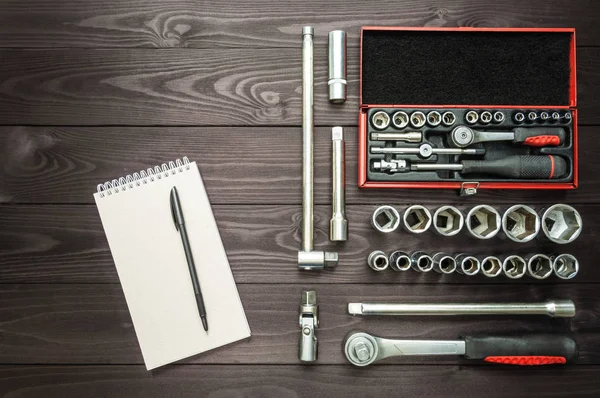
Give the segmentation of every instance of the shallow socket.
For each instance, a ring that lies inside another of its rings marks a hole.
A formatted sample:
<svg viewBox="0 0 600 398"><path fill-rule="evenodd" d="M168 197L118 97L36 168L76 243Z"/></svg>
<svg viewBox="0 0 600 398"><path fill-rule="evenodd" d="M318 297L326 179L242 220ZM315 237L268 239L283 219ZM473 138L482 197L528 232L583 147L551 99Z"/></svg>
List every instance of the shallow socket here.
<svg viewBox="0 0 600 398"><path fill-rule="evenodd" d="M435 231L441 235L446 236L454 236L460 232L464 224L464 218L462 213L454 206L442 206L435 211L433 218L433 226Z"/></svg>
<svg viewBox="0 0 600 398"><path fill-rule="evenodd" d="M412 268L417 271L422 272L428 272L432 270L433 266L433 261L432 257L423 252L416 252L411 255Z"/></svg>
<svg viewBox="0 0 600 398"><path fill-rule="evenodd" d="M378 111L372 115L371 122L374 128L380 130L382 130L388 127L390 123L390 116L384 111Z"/></svg>
<svg viewBox="0 0 600 398"><path fill-rule="evenodd" d="M553 268L555 275L562 279L570 279L574 278L577 274L579 269L579 263L577 259L572 255L568 254L562 254L557 256L554 260L553 264Z"/></svg>
<svg viewBox="0 0 600 398"><path fill-rule="evenodd" d="M498 258L494 256L489 256L484 258L481 262L481 268L482 274L488 277L496 277L502 273L502 261Z"/></svg>
<svg viewBox="0 0 600 398"><path fill-rule="evenodd" d="M582 230L582 219L577 210L570 206L565 204L556 204L544 211L541 222L542 229L546 238L555 243L562 244L566 244L572 242L579 237Z"/></svg>
<svg viewBox="0 0 600 398"><path fill-rule="evenodd" d="M469 212L466 219L466 225L470 235L478 239L489 239L497 235L501 227L501 217L497 210L488 205L479 205L472 208Z"/></svg>
<svg viewBox="0 0 600 398"><path fill-rule="evenodd" d="M406 253L402 251L395 251L390 255L389 260L390 268L395 271L408 271L411 267L411 260L410 256Z"/></svg>
<svg viewBox="0 0 600 398"><path fill-rule="evenodd" d="M439 273L444 274L451 274L455 272L457 267L457 263L453 257L445 253L436 253L433 257L433 270Z"/></svg>
<svg viewBox="0 0 600 398"><path fill-rule="evenodd" d="M396 128L401 129L405 128L408 125L409 121L409 117L407 113L402 111L398 111L393 114L392 119L392 123Z"/></svg>
<svg viewBox="0 0 600 398"><path fill-rule="evenodd" d="M456 256L457 270L460 274L468 275L469 276L476 275L480 270L481 266L479 261L476 257L468 255L461 254L461 255Z"/></svg>
<svg viewBox="0 0 600 398"><path fill-rule="evenodd" d="M525 274L527 269L527 265L525 261L522 257L515 255L511 255L506 258L503 263L503 273L509 278L513 279L517 279L522 278Z"/></svg>
<svg viewBox="0 0 600 398"><path fill-rule="evenodd" d="M403 215L403 220L405 229L410 232L415 233L422 233L426 231L430 228L432 222L432 218L431 214L428 209L423 206L419 205L413 205L406 209Z"/></svg>
<svg viewBox="0 0 600 398"><path fill-rule="evenodd" d="M553 267L552 260L547 256L543 254L535 254L528 258L527 265L527 271L528 275L536 279L546 279L551 275L553 271Z"/></svg>
<svg viewBox="0 0 600 398"><path fill-rule="evenodd" d="M383 251L374 251L369 254L367 261L369 267L376 271L382 271L388 268L389 263L387 257Z"/></svg>
<svg viewBox="0 0 600 398"><path fill-rule="evenodd" d="M538 214L530 207L526 205L516 205L509 208L504 214L502 220L502 227L505 234L508 238L518 243L522 243L530 241L537 236L540 228L540 220Z"/></svg>
<svg viewBox="0 0 600 398"><path fill-rule="evenodd" d="M371 217L371 225L377 230L383 233L389 233L395 231L398 227L400 223L400 215L396 209L390 206L379 206L373 213Z"/></svg>

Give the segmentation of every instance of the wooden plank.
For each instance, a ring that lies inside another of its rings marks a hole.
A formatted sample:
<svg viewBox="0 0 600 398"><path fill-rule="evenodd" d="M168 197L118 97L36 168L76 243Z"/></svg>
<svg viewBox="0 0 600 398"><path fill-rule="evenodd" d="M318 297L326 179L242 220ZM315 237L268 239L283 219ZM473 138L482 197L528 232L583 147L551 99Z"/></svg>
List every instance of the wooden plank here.
<svg viewBox="0 0 600 398"><path fill-rule="evenodd" d="M301 204L301 161L302 135L300 127L196 128L157 127L149 128L101 127L19 127L0 127L0 157L4 160L0 171L0 203L92 203L96 185L185 155L198 162L212 204ZM504 190L482 190L477 196L469 198L459 197L456 190L391 189L383 190L357 189L357 133L354 127L345 129L346 153L346 200L348 204L377 203L495 203L511 204L520 202L539 203L597 203L600 186L596 171L600 169L600 142L596 138L600 133L600 127L583 125L580 129L580 189L567 192L551 192ZM330 129L322 126L315 131L315 203L329 204L331 200L331 152Z"/></svg>
<svg viewBox="0 0 600 398"><path fill-rule="evenodd" d="M4 396L28 398L43 396L48 398L72 396L88 396L92 390L96 396L137 398L166 397L291 397L387 397L410 396L445 397L450 396L473 397L529 397L533 394L537 397L556 397L558 392L579 397L597 397L600 391L597 381L600 374L600 368L593 366L552 367L534 368L499 367L484 369L473 366L379 366L369 369L360 369L347 366L304 366L300 365L280 366L191 365L187 366L171 366L148 373L142 366L0 366L0 393Z"/></svg>
<svg viewBox="0 0 600 398"><path fill-rule="evenodd" d="M579 345L579 364L600 364L600 304L597 299L597 284L572 285L560 284L543 286L529 285L507 285L495 289L491 286L407 285L387 286L381 285L336 284L316 287L320 305L319 364L347 364L341 348L345 335L352 330L363 330L376 335L398 338L433 339L454 339L461 335L482 333L539 332L573 333ZM143 364L128 311L119 285L20 285L0 284L0 314L3 321L0 331L0 364ZM184 360L183 363L235 364L297 364L299 329L297 321L301 291L311 287L312 281L304 286L283 284L275 285L255 284L238 286L252 332L252 339ZM543 316L464 316L459 318L447 317L354 317L347 314L347 304L351 301L434 302L539 301L547 298L571 298L577 306L577 315L571 319L553 319ZM390 359L385 363L406 364L462 364L457 357L405 357Z"/></svg>
<svg viewBox="0 0 600 398"><path fill-rule="evenodd" d="M595 17L599 10L596 2L580 1L567 4L559 0L537 0L526 2L514 0L490 0L475 2L464 0L445 1L443 5L433 0L425 0L418 2L383 0L365 2L356 0L339 3L301 2L290 0L280 1L276 4L263 0L240 3L229 0L215 4L208 2L142 0L124 1L94 0L63 0L50 5L42 0L8 0L0 6L0 32L3 47L194 47L287 47L296 48L301 26L311 24L316 27L317 41L324 44L327 32L335 28L345 29L352 38L350 45L356 45L360 27L364 25L413 26L575 27L578 31L578 42L583 45L598 45L598 29Z"/></svg>
<svg viewBox="0 0 600 398"><path fill-rule="evenodd" d="M299 37L297 47L286 49L168 49L157 51L146 49L128 50L124 49L32 50L3 50L0 66L0 119L2 124L15 125L145 125L262 126L301 125L301 54ZM348 50L348 102L342 106L331 105L327 98L327 66L326 47L320 46L315 49L315 121L317 125L356 125L359 88L359 54L356 48ZM600 83L600 72L595 67L600 61L600 48L580 48L578 52L579 106L581 124L600 124L599 99L594 90Z"/></svg>
<svg viewBox="0 0 600 398"><path fill-rule="evenodd" d="M335 283L396 284L400 283L489 284L502 285L513 281L501 277L490 280L483 276L466 277L460 274L444 276L435 273L423 274L413 271L396 273L391 270L384 272L373 272L366 264L367 255L374 250L382 250L389 254L394 250L459 253L465 251L479 255L495 255L538 253L571 253L579 259L581 267L578 277L561 283L571 284L600 282L600 268L596 266L596 252L589 249L596 245L600 220L600 207L596 205L577 206L584 220L584 232L576 241L566 246L552 245L536 240L523 244L517 244L500 237L483 241L467 238L466 233L456 237L441 239L432 233L417 235L401 232L379 235L369 224L369 218L375 206L349 206L346 213L350 221L349 240L343 244L335 245L328 241L329 206L315 207L315 244L321 250L334 250L340 253L340 265L334 270L318 273L299 272L297 268L297 252L300 246L301 206L214 206L215 215L234 275L238 283L269 283L326 284ZM118 283L115 268L95 206L0 206L0 272L0 283ZM544 281L535 281L527 277L515 282L521 284L534 283L538 285L557 283L560 279L552 277ZM406 207L396 206L401 210Z"/></svg>

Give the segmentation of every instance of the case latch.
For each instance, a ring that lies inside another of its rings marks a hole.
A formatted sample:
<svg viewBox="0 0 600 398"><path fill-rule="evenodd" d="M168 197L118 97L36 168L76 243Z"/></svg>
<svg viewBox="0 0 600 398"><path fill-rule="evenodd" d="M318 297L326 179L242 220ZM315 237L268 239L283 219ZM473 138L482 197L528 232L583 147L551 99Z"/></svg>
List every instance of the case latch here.
<svg viewBox="0 0 600 398"><path fill-rule="evenodd" d="M477 182L464 182L461 184L460 195L461 196L471 196L476 194L481 183Z"/></svg>

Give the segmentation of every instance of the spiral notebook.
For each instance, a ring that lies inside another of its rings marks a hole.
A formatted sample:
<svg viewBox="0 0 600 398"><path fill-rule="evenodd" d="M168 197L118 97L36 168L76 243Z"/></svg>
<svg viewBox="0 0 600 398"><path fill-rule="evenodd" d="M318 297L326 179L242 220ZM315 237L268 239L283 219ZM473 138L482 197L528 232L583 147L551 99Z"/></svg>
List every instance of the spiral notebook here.
<svg viewBox="0 0 600 398"><path fill-rule="evenodd" d="M99 185L94 196L132 319L143 357L148 370L249 337L251 333L202 180L196 163L184 158ZM170 190L177 187L185 218L186 226L206 309L209 331L205 333L199 316L190 275L180 235L175 227L170 208Z"/></svg>

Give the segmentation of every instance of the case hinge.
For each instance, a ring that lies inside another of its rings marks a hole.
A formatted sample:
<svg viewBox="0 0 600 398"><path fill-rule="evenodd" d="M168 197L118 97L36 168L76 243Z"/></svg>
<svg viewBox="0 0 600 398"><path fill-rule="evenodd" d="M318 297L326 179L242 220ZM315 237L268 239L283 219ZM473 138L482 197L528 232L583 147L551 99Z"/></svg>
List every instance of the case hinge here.
<svg viewBox="0 0 600 398"><path fill-rule="evenodd" d="M481 183L477 182L464 182L461 184L460 195L461 196L471 196L476 194Z"/></svg>

